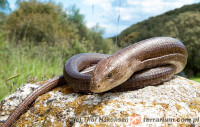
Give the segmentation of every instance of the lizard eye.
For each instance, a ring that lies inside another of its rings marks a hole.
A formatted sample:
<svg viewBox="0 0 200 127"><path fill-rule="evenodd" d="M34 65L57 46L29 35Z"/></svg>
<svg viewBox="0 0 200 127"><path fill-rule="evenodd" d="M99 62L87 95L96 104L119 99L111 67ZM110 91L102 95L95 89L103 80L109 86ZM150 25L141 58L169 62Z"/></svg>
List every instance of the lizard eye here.
<svg viewBox="0 0 200 127"><path fill-rule="evenodd" d="M110 73L106 76L110 79L112 77L112 73Z"/></svg>

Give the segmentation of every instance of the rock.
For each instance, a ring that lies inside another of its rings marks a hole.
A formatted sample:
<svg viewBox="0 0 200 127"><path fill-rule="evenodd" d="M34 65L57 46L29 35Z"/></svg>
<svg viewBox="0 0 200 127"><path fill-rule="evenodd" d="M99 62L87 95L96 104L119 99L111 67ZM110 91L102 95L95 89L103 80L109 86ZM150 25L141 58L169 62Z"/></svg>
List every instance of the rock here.
<svg viewBox="0 0 200 127"><path fill-rule="evenodd" d="M13 125L14 126L77 126L128 126L135 125L143 127L144 126L170 126L193 125L200 126L200 84L198 83L179 76L175 76L169 81L156 86L150 86L140 89L132 91L111 93L106 93L86 95L73 92L73 90L66 85L59 86L37 98L33 104L23 113ZM42 83L30 84L23 85L14 93L4 99L0 105L0 125L4 122L9 115L28 94Z"/></svg>

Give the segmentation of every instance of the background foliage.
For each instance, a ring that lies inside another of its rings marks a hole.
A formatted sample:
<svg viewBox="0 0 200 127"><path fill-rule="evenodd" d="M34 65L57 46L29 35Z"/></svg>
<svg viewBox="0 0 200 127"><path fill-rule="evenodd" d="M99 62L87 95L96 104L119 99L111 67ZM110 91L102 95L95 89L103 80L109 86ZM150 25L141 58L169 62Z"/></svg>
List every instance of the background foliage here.
<svg viewBox="0 0 200 127"><path fill-rule="evenodd" d="M191 5L187 5L181 8L170 11L158 16L150 18L147 20L138 23L133 25L122 32L117 37L119 41L117 43L120 47L124 47L138 41L153 37L160 36L167 36L176 38L180 40L186 45L189 55L188 62L186 67L184 70L185 73L190 76L200 76L200 39L199 35L200 31L200 7L199 9L200 4L195 4ZM115 40L116 36L111 39Z"/></svg>

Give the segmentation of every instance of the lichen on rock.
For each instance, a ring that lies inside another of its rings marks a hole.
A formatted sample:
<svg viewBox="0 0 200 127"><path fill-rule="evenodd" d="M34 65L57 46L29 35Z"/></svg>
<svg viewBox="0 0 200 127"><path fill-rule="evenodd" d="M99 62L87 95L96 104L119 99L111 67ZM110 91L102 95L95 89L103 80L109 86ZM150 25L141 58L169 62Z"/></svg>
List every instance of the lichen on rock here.
<svg viewBox="0 0 200 127"><path fill-rule="evenodd" d="M200 84L198 83L179 76L174 76L172 79L157 86L148 86L144 88L132 91L117 92L113 93L110 92L98 94L80 94L75 92L67 85L61 85L46 93L37 98L29 107L18 119L13 125L18 127L25 126L129 126L134 125L141 126L164 126L195 125L199 126L200 120ZM36 88L42 84L39 83L37 84L29 84L23 85L14 93L4 99L0 105L0 125L1 125L22 100ZM141 119L136 122L132 121L136 114ZM172 119L173 121L168 121Z"/></svg>

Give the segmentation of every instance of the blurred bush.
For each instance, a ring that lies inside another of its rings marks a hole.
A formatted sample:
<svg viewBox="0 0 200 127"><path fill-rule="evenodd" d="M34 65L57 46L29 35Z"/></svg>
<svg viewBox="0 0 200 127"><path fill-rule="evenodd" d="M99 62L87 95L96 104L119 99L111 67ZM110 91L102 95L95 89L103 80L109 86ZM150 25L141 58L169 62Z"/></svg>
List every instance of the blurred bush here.
<svg viewBox="0 0 200 127"><path fill-rule="evenodd" d="M49 46L49 44L56 45L66 45L73 48L69 54L72 52L80 53L81 52L88 52L88 51L92 52L111 53L116 50L117 46L113 46L112 40L107 40L102 37L103 31L98 25L90 29L87 28L84 21L84 16L80 14L80 11L74 6L70 6L64 11L60 4L56 4L51 1L46 2L42 2L35 0L25 1L19 2L19 6L18 9L11 13L8 17L6 24L6 29L9 35L9 40L17 44L23 42L21 41L28 42L34 42L36 45L42 42L46 42ZM80 50L77 46L82 48Z"/></svg>
<svg viewBox="0 0 200 127"><path fill-rule="evenodd" d="M18 41L22 40L38 42L54 42L66 38L70 39L70 34L76 31L77 30L72 29L73 25L70 25L67 21L66 15L62 9L62 7L52 2L49 2L45 3L34 0L29 0L31 1L24 1L19 4L19 8L8 16L7 25L7 29L9 32L9 38L14 40L18 42Z"/></svg>
<svg viewBox="0 0 200 127"><path fill-rule="evenodd" d="M186 5L181 8L176 9L154 17L152 17L148 19L133 25L121 32L117 37L119 41L117 42L116 42L120 47L124 47L133 43L146 39L153 37L166 36L173 37L178 39L184 43L187 48L189 56L188 58L188 62L184 70L185 74L191 76L197 76L200 71L200 35L199 37L200 29L200 3L196 3L198 4ZM114 41L116 37L112 37L113 41Z"/></svg>

